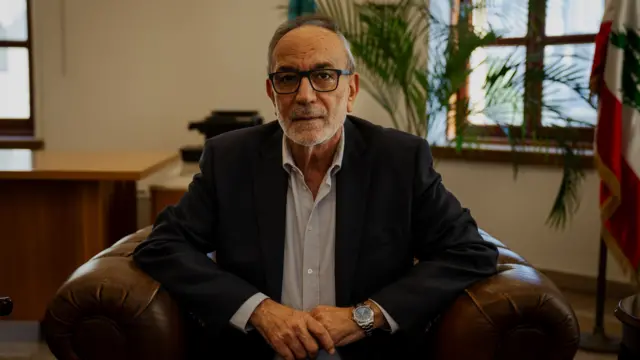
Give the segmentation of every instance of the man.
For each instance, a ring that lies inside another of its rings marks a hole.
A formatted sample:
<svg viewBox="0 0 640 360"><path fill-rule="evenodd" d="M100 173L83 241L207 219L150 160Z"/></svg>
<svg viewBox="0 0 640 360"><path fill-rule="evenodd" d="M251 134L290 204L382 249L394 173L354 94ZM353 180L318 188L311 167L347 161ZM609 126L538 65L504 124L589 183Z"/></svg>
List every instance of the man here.
<svg viewBox="0 0 640 360"><path fill-rule="evenodd" d="M443 186L439 174L434 170L427 141L402 132L380 127L350 115L359 90L359 80L347 42L330 20L317 16L305 16L278 28L269 47L267 93L274 105L278 122L223 134L207 141L200 164L200 171L179 203L161 212L148 239L137 248L133 257L141 269L160 282L180 305L198 318L211 340L213 352L229 351L229 358L338 358L345 359L400 358L412 348L408 339L421 338L433 320L469 286L496 273L497 249L482 239L473 218ZM216 252L216 264L205 254Z"/></svg>

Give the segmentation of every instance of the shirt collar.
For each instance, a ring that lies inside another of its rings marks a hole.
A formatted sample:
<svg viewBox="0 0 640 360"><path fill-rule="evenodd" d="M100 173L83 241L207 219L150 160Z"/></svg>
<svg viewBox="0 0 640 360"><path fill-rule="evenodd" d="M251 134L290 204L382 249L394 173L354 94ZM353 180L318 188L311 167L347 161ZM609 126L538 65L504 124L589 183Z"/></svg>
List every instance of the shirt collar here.
<svg viewBox="0 0 640 360"><path fill-rule="evenodd" d="M328 170L333 174L334 174L341 168L344 154L345 142L345 135L344 126L342 126L341 132L341 136L336 150L332 164ZM297 168L294 161L289 147L286 140L286 136L283 132L282 149L282 154L283 166L286 171L290 172L291 168Z"/></svg>

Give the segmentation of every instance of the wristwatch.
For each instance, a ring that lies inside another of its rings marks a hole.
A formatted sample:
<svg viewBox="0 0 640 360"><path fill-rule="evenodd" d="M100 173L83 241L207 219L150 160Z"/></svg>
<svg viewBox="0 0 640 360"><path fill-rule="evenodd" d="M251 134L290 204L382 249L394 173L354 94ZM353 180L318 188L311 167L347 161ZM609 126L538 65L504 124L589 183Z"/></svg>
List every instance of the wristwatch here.
<svg viewBox="0 0 640 360"><path fill-rule="evenodd" d="M364 303L360 303L355 306L352 312L353 319L356 324L362 328L367 336L371 336L373 332L374 328L374 312L372 308L368 305Z"/></svg>

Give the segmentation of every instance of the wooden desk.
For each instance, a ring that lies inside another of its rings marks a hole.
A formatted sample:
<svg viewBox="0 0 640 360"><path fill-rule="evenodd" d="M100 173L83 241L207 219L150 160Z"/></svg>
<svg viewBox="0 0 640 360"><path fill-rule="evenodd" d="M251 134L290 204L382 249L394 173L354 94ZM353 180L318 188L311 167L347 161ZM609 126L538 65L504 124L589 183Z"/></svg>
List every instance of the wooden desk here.
<svg viewBox="0 0 640 360"><path fill-rule="evenodd" d="M92 257L122 237L135 231L137 227L136 182L172 163L179 160L179 152L124 153L57 152L22 150L0 150L0 294L13 298L14 310L10 320L29 320L40 321L52 296L73 271ZM5 156L17 153L21 156Z"/></svg>

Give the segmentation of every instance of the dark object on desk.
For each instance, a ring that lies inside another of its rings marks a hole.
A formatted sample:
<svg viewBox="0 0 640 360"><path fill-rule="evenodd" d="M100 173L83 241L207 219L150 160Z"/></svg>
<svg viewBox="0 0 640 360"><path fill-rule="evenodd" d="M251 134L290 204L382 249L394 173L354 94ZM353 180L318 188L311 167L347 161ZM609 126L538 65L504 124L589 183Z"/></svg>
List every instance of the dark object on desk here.
<svg viewBox="0 0 640 360"><path fill-rule="evenodd" d="M623 323L623 329L622 342L620 346L620 350L618 359L623 360L640 359L640 302L639 295L633 295L620 301L614 313L617 318Z"/></svg>
<svg viewBox="0 0 640 360"><path fill-rule="evenodd" d="M191 146L184 146L180 149L182 161L186 163L198 163L200 159L203 150L203 146L198 146L195 145Z"/></svg>
<svg viewBox="0 0 640 360"><path fill-rule="evenodd" d="M13 309L13 303L10 297L0 297L0 316L6 316L10 315Z"/></svg>
<svg viewBox="0 0 640 360"><path fill-rule="evenodd" d="M211 114L201 121L189 123L188 129L197 131L204 136L205 140L223 133L244 128L263 124L264 120L257 111L212 111ZM181 157L184 162L198 163L203 149L202 146L185 146L181 148Z"/></svg>
<svg viewBox="0 0 640 360"><path fill-rule="evenodd" d="M252 126L263 124L263 119L257 111L212 111L208 117L201 121L189 123L188 130L196 130L203 135L207 139L226 132Z"/></svg>

